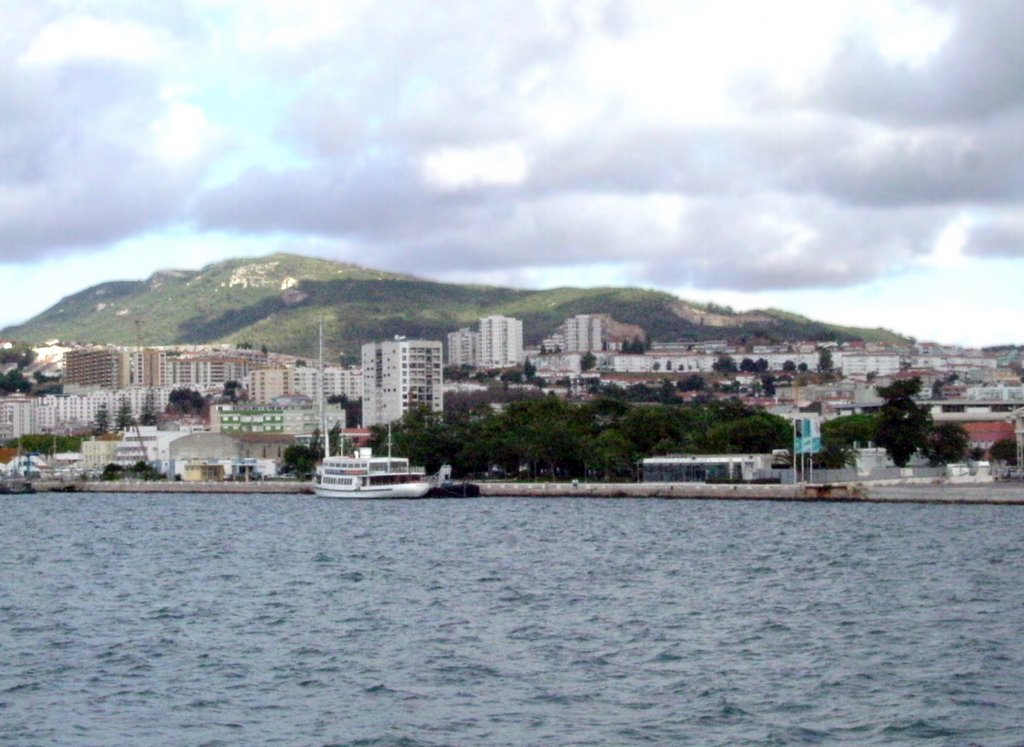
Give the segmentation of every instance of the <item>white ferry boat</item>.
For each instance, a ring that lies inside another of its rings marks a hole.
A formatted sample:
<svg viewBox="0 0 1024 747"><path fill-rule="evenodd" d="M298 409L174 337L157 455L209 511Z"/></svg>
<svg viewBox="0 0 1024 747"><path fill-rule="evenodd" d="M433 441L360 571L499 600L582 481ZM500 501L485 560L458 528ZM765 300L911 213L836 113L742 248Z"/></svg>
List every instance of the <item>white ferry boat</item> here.
<svg viewBox="0 0 1024 747"><path fill-rule="evenodd" d="M423 498L432 486L422 467L411 467L408 459L397 457L374 457L370 448L361 448L351 456L327 456L318 467L314 479L313 489L316 496L334 498Z"/></svg>

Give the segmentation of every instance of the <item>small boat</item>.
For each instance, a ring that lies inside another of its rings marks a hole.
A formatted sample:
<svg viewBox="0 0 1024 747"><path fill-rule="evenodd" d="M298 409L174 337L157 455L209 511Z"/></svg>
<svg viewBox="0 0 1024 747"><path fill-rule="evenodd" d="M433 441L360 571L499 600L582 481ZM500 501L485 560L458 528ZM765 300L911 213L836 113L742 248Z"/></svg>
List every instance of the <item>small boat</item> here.
<svg viewBox="0 0 1024 747"><path fill-rule="evenodd" d="M11 495L34 494L36 491L31 482L27 480L6 480L0 480L0 494L5 495Z"/></svg>
<svg viewBox="0 0 1024 747"><path fill-rule="evenodd" d="M318 497L339 498L420 498L426 496L432 485L423 468L410 466L408 459L399 457L374 457L370 448L360 448L351 456L327 456L316 470L313 487L314 492Z"/></svg>

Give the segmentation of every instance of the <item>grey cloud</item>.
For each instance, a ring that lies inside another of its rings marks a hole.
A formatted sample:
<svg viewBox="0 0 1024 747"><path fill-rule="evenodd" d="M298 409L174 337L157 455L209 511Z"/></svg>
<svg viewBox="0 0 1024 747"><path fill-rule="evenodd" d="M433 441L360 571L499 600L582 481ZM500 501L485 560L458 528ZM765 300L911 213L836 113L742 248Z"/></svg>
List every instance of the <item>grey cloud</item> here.
<svg viewBox="0 0 1024 747"><path fill-rule="evenodd" d="M1017 0L958 1L938 4L941 9L952 13L955 21L952 37L935 56L919 69L886 60L864 36L850 37L824 73L810 102L871 119L902 123L969 122L1020 109L1024 104L1024 6Z"/></svg>
<svg viewBox="0 0 1024 747"><path fill-rule="evenodd" d="M982 257L1005 258L1024 258L1024 218L1019 211L1014 213L1003 213L992 216L985 222L975 226L969 230L966 243L963 249L964 254Z"/></svg>
<svg viewBox="0 0 1024 747"><path fill-rule="evenodd" d="M162 161L151 149L150 128L162 109L160 70L103 60L75 60L57 65L26 65L19 61L45 23L60 16L55 6L38 5L33 11L10 14L20 33L0 39L0 159L0 262L17 261L42 255L53 255L111 242L163 225L182 213L182 205L199 181L201 165L188 168Z"/></svg>

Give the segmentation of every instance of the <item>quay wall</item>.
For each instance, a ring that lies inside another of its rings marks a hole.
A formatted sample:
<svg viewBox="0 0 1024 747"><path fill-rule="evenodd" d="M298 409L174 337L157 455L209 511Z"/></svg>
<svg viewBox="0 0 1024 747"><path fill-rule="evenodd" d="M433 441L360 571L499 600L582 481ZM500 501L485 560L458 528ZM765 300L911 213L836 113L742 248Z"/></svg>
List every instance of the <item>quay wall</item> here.
<svg viewBox="0 0 1024 747"><path fill-rule="evenodd" d="M199 494L258 494L285 495L312 494L312 489L308 483L289 481L219 482L192 482L159 480L151 481L128 481L34 481L34 486L38 492L138 493Z"/></svg>
<svg viewBox="0 0 1024 747"><path fill-rule="evenodd" d="M680 499L691 500L840 502L1024 505L1024 483L966 484L930 480L927 484L883 484L863 483L832 485L729 484L677 483L578 483L552 482L534 483L478 482L481 498L503 497ZM38 492L213 494L312 495L310 483L287 481L247 482L96 481L84 482L35 481L34 486Z"/></svg>

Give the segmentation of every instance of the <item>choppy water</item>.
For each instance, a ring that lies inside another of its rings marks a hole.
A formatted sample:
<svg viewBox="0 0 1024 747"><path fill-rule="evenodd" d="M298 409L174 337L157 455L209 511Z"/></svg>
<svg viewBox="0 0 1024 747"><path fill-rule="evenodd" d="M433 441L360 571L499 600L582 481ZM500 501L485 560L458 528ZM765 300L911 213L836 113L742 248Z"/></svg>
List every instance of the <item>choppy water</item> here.
<svg viewBox="0 0 1024 747"><path fill-rule="evenodd" d="M517 745L1024 744L1024 507L514 499L388 503L328 501L304 497L37 495L0 502L0 745Z"/></svg>

